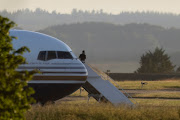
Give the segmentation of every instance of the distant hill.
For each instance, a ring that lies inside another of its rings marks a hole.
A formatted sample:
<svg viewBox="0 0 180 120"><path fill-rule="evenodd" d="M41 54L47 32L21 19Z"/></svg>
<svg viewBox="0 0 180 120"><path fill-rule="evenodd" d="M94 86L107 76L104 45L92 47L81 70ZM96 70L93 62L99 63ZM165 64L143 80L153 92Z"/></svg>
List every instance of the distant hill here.
<svg viewBox="0 0 180 120"><path fill-rule="evenodd" d="M87 23L81 23L66 25L59 25L51 27L38 31L56 37L60 39L69 45L73 50L78 57L82 50L85 50L87 55L88 62L96 65L103 70L111 69L114 72L132 72L137 69L139 60L141 55L147 51L152 50L156 47L163 47L170 56L174 64L180 65L180 51L179 47L180 43L180 29L171 28L169 29L158 26L146 24L136 24L118 25L106 23L89 22Z"/></svg>
<svg viewBox="0 0 180 120"><path fill-rule="evenodd" d="M66 14L56 13L58 12L54 11L51 13L48 12L39 8L38 8L34 11L32 11L28 9L20 10L17 11L12 13L5 11L7 10L1 11L0 10L0 15L5 16L16 22L20 28L26 29L29 30L38 30L43 29L50 26L55 25L70 24L74 23L93 22L101 22L117 24L121 24L121 25L133 23L146 23L154 25L162 26L166 28L172 28L170 27L180 28L180 15L177 15L169 13L148 12L120 12L122 13L116 15L104 13L103 10L97 11L94 10L90 11L85 11L73 9L71 14Z"/></svg>

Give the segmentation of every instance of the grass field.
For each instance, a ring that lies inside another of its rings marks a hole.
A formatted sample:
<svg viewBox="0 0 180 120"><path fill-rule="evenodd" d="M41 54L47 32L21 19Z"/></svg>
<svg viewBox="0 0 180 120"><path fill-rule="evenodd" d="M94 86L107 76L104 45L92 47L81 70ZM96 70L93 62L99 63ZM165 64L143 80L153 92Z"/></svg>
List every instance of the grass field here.
<svg viewBox="0 0 180 120"><path fill-rule="evenodd" d="M152 98L165 98L169 99L167 98L174 99L172 98L176 99L180 99L180 90L179 92L175 91L147 91L143 90L143 93L138 93L142 91L138 91L130 96L135 97L145 97L149 98L147 97ZM87 97L88 95L89 94L85 91L82 91L80 95L80 91L79 90L70 95L71 96L83 97ZM126 91L128 90L124 90L127 92L131 90ZM132 89L131 91L133 91Z"/></svg>
<svg viewBox="0 0 180 120"><path fill-rule="evenodd" d="M180 82L176 80L168 80L164 81L148 81L148 84L141 88L141 81L130 81L118 82L116 83L126 90L134 99L137 103L134 107L122 106L117 106L115 107L110 104L99 103L92 98L87 102L88 96L87 98L88 93L85 90L80 93L80 90L78 90L69 96L55 102L55 104L50 104L43 106L37 105L33 105L31 110L27 112L26 117L27 120L180 120Z"/></svg>
<svg viewBox="0 0 180 120"><path fill-rule="evenodd" d="M42 107L37 105L33 106L31 110L27 112L26 116L27 120L179 120L180 118L180 108L178 107L167 107L165 106L161 107L147 106L131 107L123 106L115 107L108 104L60 104L58 105L47 105Z"/></svg>
<svg viewBox="0 0 180 120"><path fill-rule="evenodd" d="M147 85L144 85L142 88L141 81L116 81L117 84L124 89L128 89L143 90L141 89L150 90L158 90L165 89L169 89L173 90L178 89L180 90L180 80L166 80L162 81L144 81L142 82L147 82ZM116 85L115 85L115 86L119 87Z"/></svg>
<svg viewBox="0 0 180 120"><path fill-rule="evenodd" d="M148 81L148 84L143 86L143 88L141 88L141 81L132 81L116 82L118 85L124 89L128 89L129 90L124 90L129 93L139 105L145 105L164 106L180 106L180 82L177 80L166 80L164 81ZM87 99L88 94L85 90L80 93L80 90L77 90L77 91L70 95L70 96L83 97L85 98L80 102L86 103L88 98ZM91 102L94 102L93 99L94 98L91 98ZM133 100L130 101L134 102ZM148 98L150 99L147 99Z"/></svg>

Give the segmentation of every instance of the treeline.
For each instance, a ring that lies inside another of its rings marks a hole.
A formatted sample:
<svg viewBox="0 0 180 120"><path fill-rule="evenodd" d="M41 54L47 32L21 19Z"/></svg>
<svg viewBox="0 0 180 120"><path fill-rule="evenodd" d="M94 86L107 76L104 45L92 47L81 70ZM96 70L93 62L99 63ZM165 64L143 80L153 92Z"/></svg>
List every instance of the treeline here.
<svg viewBox="0 0 180 120"><path fill-rule="evenodd" d="M103 12L103 10L95 11L96 10L89 11L85 11L74 9L72 10L71 14L66 14L58 13L55 11L51 12L51 13L45 10L43 10L39 8L38 8L34 11L32 11L28 9L20 10L18 10L14 12L7 12L6 10L0 11L0 15L7 17L16 22L20 28L31 30L36 30L43 29L50 26L55 25L70 24L74 23L93 22L103 22L107 23L120 24L122 25L132 23L146 23L170 28L171 27L175 27L180 28L180 15L170 14L172 13L168 13L148 12L150 11L144 12L122 12L116 15Z"/></svg>
<svg viewBox="0 0 180 120"><path fill-rule="evenodd" d="M169 29L163 28L163 27L146 24L137 24L117 25L106 23L96 23L93 22L89 23L81 23L66 25L61 25L53 26L43 30L38 31L56 37L68 44L73 50L77 56L81 53L82 49L86 51L87 57L88 62L92 63L101 64L115 64L117 65L109 69L113 70L117 68L123 70L126 72L130 71L132 72L136 70L138 66L139 61L142 54L149 50L153 50L157 47L162 47L169 55L174 65L180 65L180 52L179 48L180 42L180 29L171 28ZM123 67L118 66L118 64L127 64L128 61L129 66Z"/></svg>

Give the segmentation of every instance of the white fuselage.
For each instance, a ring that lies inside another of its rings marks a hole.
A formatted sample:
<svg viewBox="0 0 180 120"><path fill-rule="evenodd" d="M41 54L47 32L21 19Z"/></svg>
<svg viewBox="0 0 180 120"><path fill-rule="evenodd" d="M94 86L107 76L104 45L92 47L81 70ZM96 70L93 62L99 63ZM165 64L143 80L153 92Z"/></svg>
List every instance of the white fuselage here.
<svg viewBox="0 0 180 120"><path fill-rule="evenodd" d="M55 100L59 98L57 97L61 98L75 91L76 90L86 82L87 76L87 71L84 65L73 53L69 46L67 45L63 42L55 38L41 33L22 30L10 30L10 35L18 38L16 39L18 40L13 40L13 45L14 49L18 49L23 46L25 46L29 48L31 52L29 53L25 53L23 56L25 57L28 64L24 64L19 66L17 70L18 71L28 70L29 71L36 69L38 69L41 73L36 74L33 76L33 80L29 81L28 84L34 88L36 93L35 94L37 100L45 102L49 100ZM44 96L45 101L44 99L43 101L43 97L39 98L39 96ZM43 92L44 90L46 93L45 95ZM68 93L65 93L67 89ZM51 94L55 94L53 97ZM73 86L75 86L74 89L73 88L72 90ZM56 95L58 94L63 94L61 95ZM57 92L57 94L55 93L53 92Z"/></svg>

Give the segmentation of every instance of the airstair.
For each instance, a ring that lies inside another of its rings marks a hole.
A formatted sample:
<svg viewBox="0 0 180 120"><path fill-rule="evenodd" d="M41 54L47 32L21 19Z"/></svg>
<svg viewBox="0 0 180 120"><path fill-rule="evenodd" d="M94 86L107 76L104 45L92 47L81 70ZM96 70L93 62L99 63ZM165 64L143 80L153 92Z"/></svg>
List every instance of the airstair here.
<svg viewBox="0 0 180 120"><path fill-rule="evenodd" d="M83 86L84 89L89 93L88 98L88 100L91 96L92 97L98 101L101 102L109 102L113 104L114 105L124 104L133 105L133 103L119 90L110 82L107 80L103 80L89 65L85 64L86 68L88 71L88 76L87 81Z"/></svg>

